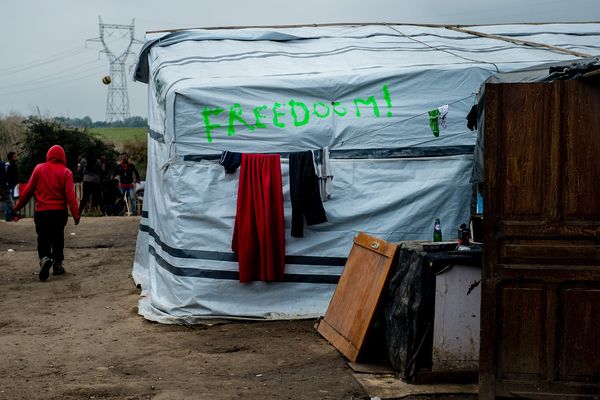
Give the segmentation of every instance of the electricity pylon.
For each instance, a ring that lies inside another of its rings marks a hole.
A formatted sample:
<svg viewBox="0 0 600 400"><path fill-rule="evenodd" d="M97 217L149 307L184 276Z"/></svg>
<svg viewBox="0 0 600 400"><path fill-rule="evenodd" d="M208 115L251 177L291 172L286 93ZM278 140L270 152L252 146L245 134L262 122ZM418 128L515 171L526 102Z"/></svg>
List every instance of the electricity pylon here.
<svg viewBox="0 0 600 400"><path fill-rule="evenodd" d="M135 30L134 25L134 18L129 25L105 24L99 15L99 37L87 40L93 42L101 42L104 48L100 53L106 55L110 63L110 68L109 75L111 79L108 89L106 108L106 122L112 122L126 119L130 117L129 101L125 68L125 64L128 56L134 54L131 50L133 44L143 43L134 37ZM122 38L128 37L129 41L125 49L120 55L117 55L110 50L106 42L106 37L115 35L116 33Z"/></svg>

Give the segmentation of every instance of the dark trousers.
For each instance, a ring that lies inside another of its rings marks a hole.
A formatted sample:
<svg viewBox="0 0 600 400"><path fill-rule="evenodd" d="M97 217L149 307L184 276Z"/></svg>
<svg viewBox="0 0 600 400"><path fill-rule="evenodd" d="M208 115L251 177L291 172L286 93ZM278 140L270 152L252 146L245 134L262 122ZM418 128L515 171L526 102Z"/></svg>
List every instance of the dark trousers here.
<svg viewBox="0 0 600 400"><path fill-rule="evenodd" d="M291 236L296 237L303 237L303 222L305 217L307 225L313 225L327 222L325 211L323 207L320 195L319 183L314 169L312 151L304 151L306 152L290 153L289 157L290 194L291 198L292 214Z"/></svg>
<svg viewBox="0 0 600 400"><path fill-rule="evenodd" d="M64 228L67 224L68 216L67 210L50 210L46 211L35 212L34 219L37 235L37 248L39 258L48 257L56 261L62 262L64 258L63 247L64 249Z"/></svg>
<svg viewBox="0 0 600 400"><path fill-rule="evenodd" d="M93 182L89 182L83 181L83 190L82 197L80 202L79 207L80 212L83 212L89 200L90 196L92 197L91 207L99 207L101 203L101 188L100 183Z"/></svg>

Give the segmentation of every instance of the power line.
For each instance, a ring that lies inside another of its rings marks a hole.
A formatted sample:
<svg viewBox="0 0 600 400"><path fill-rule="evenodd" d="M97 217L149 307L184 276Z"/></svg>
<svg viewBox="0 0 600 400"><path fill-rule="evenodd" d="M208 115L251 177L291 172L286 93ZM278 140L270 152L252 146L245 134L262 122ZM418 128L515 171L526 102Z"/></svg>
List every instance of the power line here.
<svg viewBox="0 0 600 400"><path fill-rule="evenodd" d="M97 60L93 60L85 63L79 64L66 69L60 70L54 73L27 80L17 82L6 85L0 86L0 91L9 88L19 86L34 84L37 82L44 82L50 80L54 80L58 78L62 78L64 74L72 75L72 72L68 72L70 71L79 69L80 67L92 64L97 64ZM92 69L88 69L77 71L75 72L84 72Z"/></svg>
<svg viewBox="0 0 600 400"><path fill-rule="evenodd" d="M66 58L81 54L86 52L92 49L81 48L77 48L58 53L48 57L19 65L4 68L0 69L3 74L10 74L17 73L46 65L57 61L61 61Z"/></svg>
<svg viewBox="0 0 600 400"><path fill-rule="evenodd" d="M49 64L60 61L64 61L65 59L85 53L89 51L93 51L96 49L90 49L86 47L75 47L46 57L21 64L8 67L0 68L0 72L4 75L18 74L18 73L36 68L43 67ZM110 43L115 42L118 38L107 42Z"/></svg>
<svg viewBox="0 0 600 400"><path fill-rule="evenodd" d="M92 73L86 74L82 76L73 75L68 77L65 77L60 80L50 84L41 86L37 86L32 88L20 89L2 93L2 95L10 95L19 94L25 92L29 92L47 88L52 87L69 84L79 80L93 76L97 76L100 72L106 69L103 67L95 67L95 71Z"/></svg>

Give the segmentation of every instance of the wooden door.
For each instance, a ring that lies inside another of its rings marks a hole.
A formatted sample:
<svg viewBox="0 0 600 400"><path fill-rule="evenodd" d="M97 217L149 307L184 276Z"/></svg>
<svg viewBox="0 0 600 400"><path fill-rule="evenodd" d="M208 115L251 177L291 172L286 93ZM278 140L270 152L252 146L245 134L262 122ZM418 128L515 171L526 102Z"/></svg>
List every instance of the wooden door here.
<svg viewBox="0 0 600 400"><path fill-rule="evenodd" d="M485 89L485 191L481 353L480 358L480 399L515 398L540 399L600 399L600 85L581 81L563 81L554 83L488 84Z"/></svg>
<svg viewBox="0 0 600 400"><path fill-rule="evenodd" d="M356 236L345 266L324 318L320 320L317 328L318 332L352 362L356 362L361 354L370 327L382 298L382 294L387 286L388 279L397 251L397 244L388 242L361 232Z"/></svg>

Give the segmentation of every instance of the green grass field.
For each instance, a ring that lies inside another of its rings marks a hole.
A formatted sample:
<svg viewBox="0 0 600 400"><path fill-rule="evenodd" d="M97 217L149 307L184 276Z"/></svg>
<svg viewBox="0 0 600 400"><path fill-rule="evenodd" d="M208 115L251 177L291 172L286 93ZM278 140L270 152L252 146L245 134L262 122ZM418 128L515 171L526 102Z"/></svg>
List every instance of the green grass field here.
<svg viewBox="0 0 600 400"><path fill-rule="evenodd" d="M146 142L147 128L143 127L137 128L91 128L90 131L98 134L105 139L114 143L117 145L122 144L126 142Z"/></svg>
<svg viewBox="0 0 600 400"><path fill-rule="evenodd" d="M145 175L147 163L147 128L142 127L138 128L91 128L90 131L99 135L104 141L113 143L118 152L125 151L128 153L131 161L135 164L141 176L142 180L145 180Z"/></svg>

